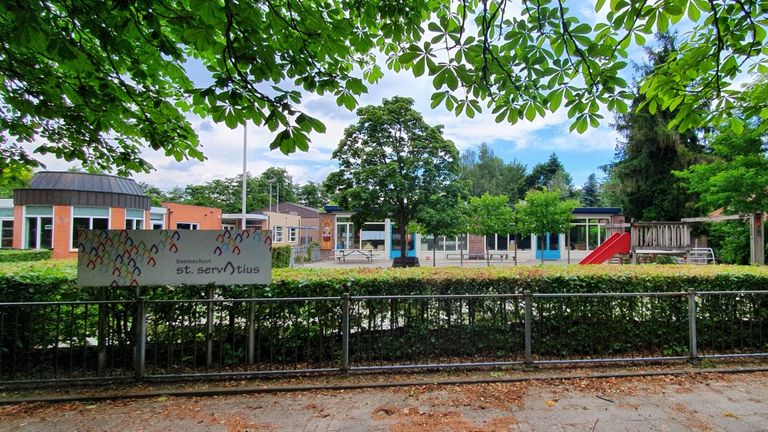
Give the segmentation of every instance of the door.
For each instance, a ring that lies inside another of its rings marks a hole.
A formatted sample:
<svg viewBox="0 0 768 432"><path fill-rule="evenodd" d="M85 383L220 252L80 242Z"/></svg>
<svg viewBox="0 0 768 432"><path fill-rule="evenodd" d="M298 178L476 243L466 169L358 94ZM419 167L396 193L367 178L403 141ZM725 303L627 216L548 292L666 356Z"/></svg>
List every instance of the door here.
<svg viewBox="0 0 768 432"><path fill-rule="evenodd" d="M395 225L393 223L391 231L391 243L390 258L392 259L397 258L401 256L401 239L400 234ZM416 257L415 248L415 234L411 234L407 235L410 237L408 244L407 256L412 257Z"/></svg>
<svg viewBox="0 0 768 432"><path fill-rule="evenodd" d="M544 249L542 250L539 248L541 247L540 240L538 236L536 236L536 258L541 260L542 252L544 256L544 260L560 260L559 234L547 233L544 238Z"/></svg>

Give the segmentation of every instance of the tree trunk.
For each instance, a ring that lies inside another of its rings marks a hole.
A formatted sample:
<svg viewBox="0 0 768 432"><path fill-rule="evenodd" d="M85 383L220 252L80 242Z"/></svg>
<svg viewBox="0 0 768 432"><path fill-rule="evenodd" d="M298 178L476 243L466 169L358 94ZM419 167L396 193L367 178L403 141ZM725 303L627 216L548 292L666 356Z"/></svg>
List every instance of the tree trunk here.
<svg viewBox="0 0 768 432"><path fill-rule="evenodd" d="M401 242L401 259L406 260L408 249L407 232L407 226L405 220L401 220L399 228L400 232Z"/></svg>

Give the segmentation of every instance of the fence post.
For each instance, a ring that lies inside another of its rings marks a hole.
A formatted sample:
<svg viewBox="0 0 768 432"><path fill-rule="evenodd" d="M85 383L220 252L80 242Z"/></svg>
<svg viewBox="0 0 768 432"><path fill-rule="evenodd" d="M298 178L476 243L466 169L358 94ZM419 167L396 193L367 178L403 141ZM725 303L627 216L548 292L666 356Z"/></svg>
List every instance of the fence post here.
<svg viewBox="0 0 768 432"><path fill-rule="evenodd" d="M97 365L97 372L99 376L103 374L107 364L106 344L107 340L107 305L104 303L99 303L98 308L97 346L98 350ZM104 302L107 298L107 287L99 287L99 292L98 299Z"/></svg>
<svg viewBox="0 0 768 432"><path fill-rule="evenodd" d="M342 373L348 373L349 369L349 344L350 328L349 293L343 293L341 297L342 303L342 352L343 350L342 356L343 360L342 369Z"/></svg>
<svg viewBox="0 0 768 432"><path fill-rule="evenodd" d="M248 312L247 335L247 364L250 366L254 364L255 355L255 310L253 301L251 300L248 304ZM249 298L253 299L255 296L255 290L253 286L251 286Z"/></svg>
<svg viewBox="0 0 768 432"><path fill-rule="evenodd" d="M206 337L206 372L213 366L213 334L214 318L213 303L208 300L207 305ZM213 299L213 286L207 286L207 299L209 300Z"/></svg>
<svg viewBox="0 0 768 432"><path fill-rule="evenodd" d="M699 359L697 348L696 317L697 312L696 303L696 291L691 287L688 291L688 307L689 329L689 357L691 362L695 362Z"/></svg>
<svg viewBox="0 0 768 432"><path fill-rule="evenodd" d="M135 379L140 382L143 378L145 370L146 335L146 320L147 316L145 304L145 297L138 297L136 300L136 334L134 358L134 367Z"/></svg>
<svg viewBox="0 0 768 432"><path fill-rule="evenodd" d="M532 356L532 311L533 297L531 291L527 290L524 293L524 306L525 310L524 327L525 353L524 363L528 366L533 365Z"/></svg>

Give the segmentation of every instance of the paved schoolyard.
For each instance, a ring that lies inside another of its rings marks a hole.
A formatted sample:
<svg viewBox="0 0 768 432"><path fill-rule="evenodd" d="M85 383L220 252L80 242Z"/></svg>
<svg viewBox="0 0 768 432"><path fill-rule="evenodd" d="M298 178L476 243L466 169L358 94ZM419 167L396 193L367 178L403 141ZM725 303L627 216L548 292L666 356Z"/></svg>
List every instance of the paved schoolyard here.
<svg viewBox="0 0 768 432"><path fill-rule="evenodd" d="M295 268L346 268L350 269L361 268L387 268L392 267L392 260L384 259L376 259L370 262L364 259L351 259L345 262L340 262L333 259L328 259L309 263L298 263ZM470 268L487 267L488 263L484 260L465 260L462 266L460 260L437 260L436 267L459 267ZM515 265L514 261L508 260L502 262L498 261L491 261L490 265L495 266L510 267ZM517 263L520 266L537 266L541 264L541 260L524 260ZM569 265L567 258L562 260L549 260L545 261L545 265ZM423 267L433 267L433 262L430 260L421 260L419 264ZM571 259L570 264L578 264L579 260L575 259Z"/></svg>
<svg viewBox="0 0 768 432"><path fill-rule="evenodd" d="M706 374L699 375L588 379L457 385L428 385L397 388L303 392L212 397L163 397L139 400L120 400L100 403L28 404L0 407L0 431L186 431L363 431L416 432L576 431L768 431L768 372L734 375Z"/></svg>

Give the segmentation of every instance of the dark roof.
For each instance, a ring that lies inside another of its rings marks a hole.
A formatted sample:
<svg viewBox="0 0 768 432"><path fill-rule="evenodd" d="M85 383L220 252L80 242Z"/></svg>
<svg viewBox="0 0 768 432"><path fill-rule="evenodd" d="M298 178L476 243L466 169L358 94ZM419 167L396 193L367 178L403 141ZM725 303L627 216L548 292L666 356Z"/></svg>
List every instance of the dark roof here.
<svg viewBox="0 0 768 432"><path fill-rule="evenodd" d="M145 194L133 179L109 175L81 173L77 172L52 172L48 171L37 173L30 182L29 189L61 190L114 193L130 195L145 196Z"/></svg>
<svg viewBox="0 0 768 432"><path fill-rule="evenodd" d="M299 216L303 218L318 218L319 214L318 210L313 208L294 203L285 202L281 202L279 205L279 212L277 212L277 205L273 205L272 210L270 211L283 214L287 214L294 213ZM268 207L258 210L258 212L266 212L271 210Z"/></svg>
<svg viewBox="0 0 768 432"><path fill-rule="evenodd" d="M622 214L622 209L618 207L579 207L573 209L572 213L579 214Z"/></svg>
<svg viewBox="0 0 768 432"><path fill-rule="evenodd" d="M33 177L28 188L14 190L14 205L57 205L90 206L145 209L149 209L151 204L150 199L143 192L134 180L126 178L108 175L67 172L39 172Z"/></svg>

